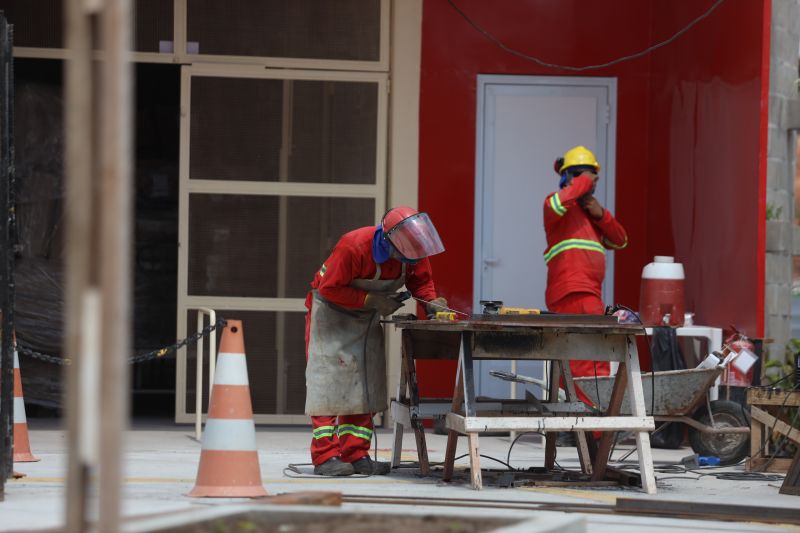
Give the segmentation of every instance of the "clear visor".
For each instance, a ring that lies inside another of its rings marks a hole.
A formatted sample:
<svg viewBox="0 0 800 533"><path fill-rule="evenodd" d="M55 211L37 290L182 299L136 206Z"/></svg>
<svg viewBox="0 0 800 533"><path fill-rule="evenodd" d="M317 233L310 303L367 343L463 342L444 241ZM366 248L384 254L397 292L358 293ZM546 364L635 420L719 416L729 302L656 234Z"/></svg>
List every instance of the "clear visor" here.
<svg viewBox="0 0 800 533"><path fill-rule="evenodd" d="M391 243L404 258L411 260L417 260L440 253L445 249L436 229L426 213L418 213L404 220L389 231L386 235Z"/></svg>

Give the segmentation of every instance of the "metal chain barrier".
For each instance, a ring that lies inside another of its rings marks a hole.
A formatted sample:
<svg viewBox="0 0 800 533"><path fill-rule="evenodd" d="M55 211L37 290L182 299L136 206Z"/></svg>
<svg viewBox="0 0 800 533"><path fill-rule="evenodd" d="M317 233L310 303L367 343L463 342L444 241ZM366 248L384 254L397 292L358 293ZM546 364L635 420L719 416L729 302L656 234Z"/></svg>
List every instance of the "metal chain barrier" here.
<svg viewBox="0 0 800 533"><path fill-rule="evenodd" d="M136 364L164 357L170 354L176 353L180 348L195 344L199 339L207 336L213 331L219 328L224 327L227 323L226 319L220 318L213 324L209 324L200 331L193 334L168 346L156 350L133 356L128 359L128 364ZM24 346L17 342L17 349L18 353L49 363L61 365L70 365L73 359L59 357L39 352Z"/></svg>

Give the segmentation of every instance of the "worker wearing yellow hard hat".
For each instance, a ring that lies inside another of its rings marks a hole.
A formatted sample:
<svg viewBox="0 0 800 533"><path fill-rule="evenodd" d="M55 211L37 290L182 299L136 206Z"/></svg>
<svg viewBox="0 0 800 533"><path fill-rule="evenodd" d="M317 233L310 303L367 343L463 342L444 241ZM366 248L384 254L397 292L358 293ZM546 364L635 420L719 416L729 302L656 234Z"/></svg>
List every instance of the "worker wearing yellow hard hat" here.
<svg viewBox="0 0 800 533"><path fill-rule="evenodd" d="M582 314L604 314L605 308L601 296L601 289L605 274L605 249L621 249L627 245L627 236L624 229L608 210L603 207L594 195L596 184L599 179L600 166L593 152L583 146L576 146L554 161L554 169L560 178L559 190L548 195L544 202L544 221L547 243L544 258L548 268L546 302L549 310L559 313ZM609 375L609 364L605 362L595 363L588 361L571 361L570 366L574 376L601 375Z"/></svg>

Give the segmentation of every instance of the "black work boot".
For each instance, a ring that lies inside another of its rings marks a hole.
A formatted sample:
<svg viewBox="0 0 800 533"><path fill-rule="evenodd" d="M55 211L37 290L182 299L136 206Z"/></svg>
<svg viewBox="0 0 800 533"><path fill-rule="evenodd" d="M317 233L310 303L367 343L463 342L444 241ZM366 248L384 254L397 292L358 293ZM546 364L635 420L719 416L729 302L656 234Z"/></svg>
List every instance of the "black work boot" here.
<svg viewBox="0 0 800 533"><path fill-rule="evenodd" d="M353 462L352 466L356 474L371 475L385 475L389 474L391 467L390 463L386 462L378 462L374 461L367 455Z"/></svg>
<svg viewBox="0 0 800 533"><path fill-rule="evenodd" d="M348 476L354 474L354 469L352 465L344 462L338 457L332 457L323 463L314 467L314 474L324 476Z"/></svg>

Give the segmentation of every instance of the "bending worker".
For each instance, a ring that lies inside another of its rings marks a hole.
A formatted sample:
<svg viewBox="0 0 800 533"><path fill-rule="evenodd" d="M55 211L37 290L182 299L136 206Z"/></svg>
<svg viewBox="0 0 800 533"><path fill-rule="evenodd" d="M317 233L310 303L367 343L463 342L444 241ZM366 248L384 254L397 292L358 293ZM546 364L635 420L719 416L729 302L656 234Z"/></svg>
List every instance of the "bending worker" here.
<svg viewBox="0 0 800 533"><path fill-rule="evenodd" d="M547 241L544 258L548 268L547 288L545 296L548 309L557 313L580 314L604 314L605 308L601 298L601 288L605 273L605 249L621 249L627 247L627 236L624 229L609 211L602 206L594 196L600 166L592 152L580 145L568 151L555 162L555 169L560 177L560 190L547 196L544 203L544 223ZM606 362L579 361L569 361L573 376L610 375L610 364Z"/></svg>
<svg viewBox="0 0 800 533"><path fill-rule="evenodd" d="M311 453L315 474L327 476L344 476L354 474L387 474L390 464L373 462L368 455L373 429L372 415L387 408L386 366L383 333L380 319L393 313L403 305L398 291L404 284L413 296L427 301L426 310L430 315L448 303L436 294L428 257L445 251L439 236L427 214L403 206L390 209L384 216L380 225L360 228L343 235L314 278L306 302L307 391L305 413L311 415L313 435Z"/></svg>

